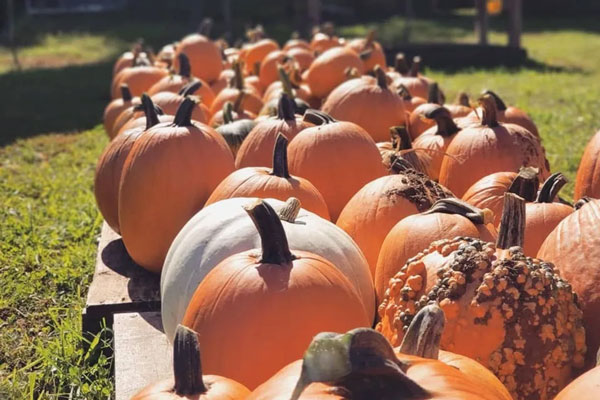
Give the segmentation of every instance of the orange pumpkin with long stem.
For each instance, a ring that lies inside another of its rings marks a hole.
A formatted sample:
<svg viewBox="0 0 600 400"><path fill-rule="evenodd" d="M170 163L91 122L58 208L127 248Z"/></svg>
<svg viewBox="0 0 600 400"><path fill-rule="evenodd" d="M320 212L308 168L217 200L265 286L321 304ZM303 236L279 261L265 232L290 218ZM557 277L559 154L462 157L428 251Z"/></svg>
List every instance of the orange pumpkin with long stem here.
<svg viewBox="0 0 600 400"><path fill-rule="evenodd" d="M354 123L343 121L337 121L325 113L309 110L304 114L304 120L317 126L307 128L300 132L290 143L288 154L290 173L308 179L319 191L323 196L327 204L332 221L336 221L343 208L350 199L362 186L371 181L386 174L376 144L366 131Z"/></svg>
<svg viewBox="0 0 600 400"><path fill-rule="evenodd" d="M244 400L250 392L245 386L231 379L215 375L204 375L202 366L199 339L197 333L179 324L176 331L173 348L173 378L166 379L149 385L133 396L130 400L180 400L187 399L210 400Z"/></svg>
<svg viewBox="0 0 600 400"><path fill-rule="evenodd" d="M419 310L432 302L438 304L446 314L447 324L440 344L443 349L472 358L491 370L507 388L516 399L552 399L569 381L572 369L582 367L586 350L582 315L576 296L568 282L561 278L551 263L524 255L521 247L525 228L525 201L513 193L506 193L505 206L496 244L473 238L461 237L436 241L413 258L390 280L379 308L380 321L376 327L395 345L401 342L405 329Z"/></svg>
<svg viewBox="0 0 600 400"><path fill-rule="evenodd" d="M324 52L315 59L306 73L306 81L312 94L319 98L325 98L334 89L347 79L346 71L349 69L355 69L360 76L364 71L364 65L358 54L354 51L350 49L342 47L334 47Z"/></svg>
<svg viewBox="0 0 600 400"><path fill-rule="evenodd" d="M277 114L277 104L281 93L285 93L294 100L295 106L295 113L298 114L303 115L306 110L311 107L311 102L314 106L314 98L305 84L294 84L287 73L284 68L280 66L278 69L279 75L279 80L270 85L265 92L262 99L264 104L260 114L263 115L270 115L272 116ZM321 105L319 101L317 105Z"/></svg>
<svg viewBox="0 0 600 400"><path fill-rule="evenodd" d="M198 92L201 101L198 101L192 112L192 119L199 122L206 124L208 123L212 115L207 106L203 101L203 98L199 92L203 86L201 82L196 80L191 82L183 87L178 93L166 92L161 92L156 94L151 97L154 103L160 107L166 115L175 115L177 110L184 101L186 97L196 95Z"/></svg>
<svg viewBox="0 0 600 400"><path fill-rule="evenodd" d="M215 43L205 36L196 32L185 37L177 44L174 60L174 67L178 69L179 54L184 53L188 56L191 67L191 74L199 78L208 83L211 83L216 80L223 69L223 62L220 48Z"/></svg>
<svg viewBox="0 0 600 400"><path fill-rule="evenodd" d="M592 138L586 146L580 162L576 177L574 192L574 198L578 200L584 197L600 198L600 131L598 131Z"/></svg>
<svg viewBox="0 0 600 400"><path fill-rule="evenodd" d="M225 140L211 128L205 125L191 122L191 114L196 102L187 97L178 110L173 123L158 124L147 131L137 139L125 162L119 189L119 223L124 243L131 257L141 266L153 272L160 272L167 252L172 241L181 228L204 204L210 194L223 178L234 170L233 158Z"/></svg>
<svg viewBox="0 0 600 400"><path fill-rule="evenodd" d="M404 85L414 97L415 96L427 99L429 92L429 86L432 82L431 80L425 77L420 74L421 64L421 57L417 56L413 58L412 66L409 69L403 54L396 58L397 71L401 74L395 78L393 82L395 86Z"/></svg>
<svg viewBox="0 0 600 400"><path fill-rule="evenodd" d="M246 85L241 69L241 64L238 62L233 65L233 69L235 74L231 82L231 86L222 89L216 96L211 105L211 115L221 110L225 103L228 101L234 102L238 97L242 91L245 93L240 108L248 111L256 115L259 113L263 105L261 98L261 94L255 88Z"/></svg>
<svg viewBox="0 0 600 400"><path fill-rule="evenodd" d="M113 129L115 136L118 136L125 131L146 126L146 116L142 104L137 104L124 110L116 120ZM158 116L159 122L169 122L173 120L174 116L172 115L166 115L161 107L153 103L152 104L155 112ZM141 98L147 95L146 94L142 94Z"/></svg>
<svg viewBox="0 0 600 400"><path fill-rule="evenodd" d="M323 330L345 330L370 324L361 301L355 289L345 276L330 262L312 253L289 249L286 235L278 215L267 203L260 200L245 208L255 224L261 239L261 248L248 251L231 256L212 269L198 286L184 316L183 324L197 331L203 346L203 362L207 372L225 375L238 381L253 389L286 364L300 357L314 335Z"/></svg>
<svg viewBox="0 0 600 400"><path fill-rule="evenodd" d="M345 46L360 54L364 64L365 71L373 71L377 65L385 69L387 64L385 54L381 45L379 42L375 41L376 32L372 29L365 38L357 38L349 41Z"/></svg>
<svg viewBox="0 0 600 400"><path fill-rule="evenodd" d="M424 132L437 124L435 120L430 118L424 117L426 111L427 113L432 105L441 105L443 101L437 82L432 82L428 87L428 91L427 102L416 107L410 114L408 118L408 129L412 139L414 140L420 136Z"/></svg>
<svg viewBox="0 0 600 400"><path fill-rule="evenodd" d="M111 97L114 99L118 98L121 94L120 89L121 85L127 84L132 95L135 96L139 96L150 89L153 85L164 77L168 75L168 70L164 68L160 68L142 63L140 65L136 65L122 69L113 79L111 89Z"/></svg>
<svg viewBox="0 0 600 400"><path fill-rule="evenodd" d="M140 103L140 97L132 97L131 93L127 85L123 84L120 89L121 91L121 97L110 102L104 110L103 118L104 130L111 139L117 134L113 130L116 120L122 112L128 108Z"/></svg>
<svg viewBox="0 0 600 400"><path fill-rule="evenodd" d="M400 159L407 162L411 168L423 173L427 173L427 165L422 162L430 162L427 158L422 156L419 152L413 150L412 142L406 128L403 124L402 126L396 126L389 128L391 141L387 142L378 142L377 146L381 154L384 167L392 173L396 173L395 168L399 166L397 161Z"/></svg>
<svg viewBox="0 0 600 400"><path fill-rule="evenodd" d="M422 104L427 103L427 100L417 96L413 96L408 89L401 83L397 88L397 93L399 94L403 101L405 112L409 114L415 109Z"/></svg>
<svg viewBox="0 0 600 400"><path fill-rule="evenodd" d="M237 170L222 181L212 193L205 205L209 205L213 203L227 198L240 197L274 198L284 201L290 197L294 197L301 201L303 208L329 220L327 205L318 190L306 179L289 175L287 161L287 150L288 140L283 134L279 133L274 146L272 168L260 167L249 167Z"/></svg>

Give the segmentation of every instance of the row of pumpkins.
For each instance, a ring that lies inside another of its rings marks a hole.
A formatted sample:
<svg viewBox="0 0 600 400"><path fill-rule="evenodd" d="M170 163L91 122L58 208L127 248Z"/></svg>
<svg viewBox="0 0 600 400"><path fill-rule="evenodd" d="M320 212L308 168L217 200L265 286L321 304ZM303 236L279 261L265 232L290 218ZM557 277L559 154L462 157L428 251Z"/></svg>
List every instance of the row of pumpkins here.
<svg viewBox="0 0 600 400"><path fill-rule="evenodd" d="M120 234L131 257L140 266L161 276L162 319L166 335L174 344L174 379L145 389L135 399L183 398L195 392L214 399L381 398L513 399L598 398L600 369L594 368L564 388L577 375L592 367L600 342L600 234L600 199L600 169L595 167L600 151L600 132L587 147L578 173L574 206L558 196L567 179L560 173L551 173L536 125L524 111L505 104L497 94L486 90L474 105L463 93L455 104L447 104L437 83L421 74L418 56L410 64L401 53L390 68L374 35L349 41L326 32L316 32L310 42L292 38L282 47L256 30L241 48L231 48L195 33L153 54L138 47L122 55L115 64L111 100L104 113L105 130L111 139L97 165L95 184L96 201L108 225Z"/></svg>

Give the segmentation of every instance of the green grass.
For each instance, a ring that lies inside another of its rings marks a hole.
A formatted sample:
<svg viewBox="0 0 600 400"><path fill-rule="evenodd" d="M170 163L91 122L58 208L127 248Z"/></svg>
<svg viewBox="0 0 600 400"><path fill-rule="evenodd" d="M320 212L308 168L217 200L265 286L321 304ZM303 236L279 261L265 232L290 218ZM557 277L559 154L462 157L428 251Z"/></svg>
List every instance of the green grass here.
<svg viewBox="0 0 600 400"><path fill-rule="evenodd" d="M107 139L99 126L102 110L107 101L112 59L137 37L146 35L155 47L182 35L187 26L98 21L79 17L70 29L54 30L48 21L25 22L18 28L22 39L20 52L25 70L8 72L11 60L7 48L0 48L0 92L5 94L0 101L1 118L0 147L0 339L0 399L104 399L111 390L110 373L111 360L105 356L107 331L93 341L89 351L82 351L85 341L80 332L80 313L92 274L101 218L98 214L92 192L94 165ZM484 87L493 89L507 101L528 111L539 127L553 171L563 171L572 182L583 147L600 125L597 117L600 106L600 32L591 20L527 20L523 40L532 61L528 67L509 69L426 70L426 74L438 80L450 99L463 89L475 97ZM469 17L458 15L449 19L429 21L416 20L414 29L416 41L446 39L461 42L474 41ZM393 18L378 26L383 43L396 43L401 39L402 19ZM492 21L491 41L496 44L506 39L500 30L501 20ZM345 34L364 34L369 24L343 28ZM269 30L283 35L285 27L279 26ZM562 193L569 199L572 191L571 183Z"/></svg>

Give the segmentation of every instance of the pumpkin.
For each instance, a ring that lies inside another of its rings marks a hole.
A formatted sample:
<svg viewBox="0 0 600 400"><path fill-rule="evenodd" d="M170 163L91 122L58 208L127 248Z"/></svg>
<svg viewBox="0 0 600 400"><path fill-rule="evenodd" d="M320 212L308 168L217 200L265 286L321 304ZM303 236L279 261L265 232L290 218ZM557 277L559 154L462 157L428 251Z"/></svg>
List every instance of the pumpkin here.
<svg viewBox="0 0 600 400"><path fill-rule="evenodd" d="M296 48L300 48L310 50L310 44L305 40L298 37L297 32L292 35L292 37L284 44L283 49L286 50L290 50Z"/></svg>
<svg viewBox="0 0 600 400"><path fill-rule="evenodd" d="M401 75L394 79L393 83L397 88L401 85L406 87L412 95L426 99L428 98L429 90L429 85L432 83L431 80L425 77L420 74L421 62L421 57L417 56L413 58L413 62L411 67L406 73L404 68L405 62L403 56L396 59L398 67L400 70Z"/></svg>
<svg viewBox="0 0 600 400"><path fill-rule="evenodd" d="M580 162L576 177L574 193L574 198L578 200L584 197L600 198L600 179L598 157L600 153L600 131L598 131L592 138L586 146Z"/></svg>
<svg viewBox="0 0 600 400"><path fill-rule="evenodd" d="M398 161L404 161L408 163L407 166L420 172L426 173L426 166L421 162L422 157L415 151L413 149L410 137L406 128L406 126L395 126L390 128L391 142L380 142L376 144L381 154L382 160L384 167L393 173L397 173L396 168L400 166Z"/></svg>
<svg viewBox="0 0 600 400"><path fill-rule="evenodd" d="M400 96L402 98L406 114L407 113L412 113L419 105L427 103L427 100L420 97L416 97L412 95L408 89L401 83L397 88L397 92Z"/></svg>
<svg viewBox="0 0 600 400"><path fill-rule="evenodd" d="M174 60L176 69L178 66L179 58L179 54L184 53L188 56L191 67L191 74L201 79L206 82L210 83L216 80L223 69L223 62L220 48L212 41L202 34L194 33L183 38L177 45Z"/></svg>
<svg viewBox="0 0 600 400"><path fill-rule="evenodd" d="M203 87L202 83L199 81L192 81L181 89L178 93L166 92L161 92L156 94L151 97L154 103L160 107L166 115L175 115L177 110L184 101L186 97L194 95ZM201 101L197 102L192 112L192 119L196 121L204 124L208 123L211 116L210 112L206 105ZM200 100L204 100L203 99L200 95Z"/></svg>
<svg viewBox="0 0 600 400"><path fill-rule="evenodd" d="M119 135L107 145L100 157L96 166L94 184L94 193L98 207L107 224L116 232L120 232L118 216L118 191L124 163L135 142L144 131L159 123L159 119L151 100L147 95L142 95L142 103L146 117L146 126L128 130Z"/></svg>
<svg viewBox="0 0 600 400"><path fill-rule="evenodd" d="M235 63L233 67L235 74L231 82L231 86L223 89L216 96L211 105L211 114L213 114L222 109L222 108L227 101L231 101L233 102L237 99L241 92L244 92L244 96L240 107L244 110L251 112L256 115L259 113L263 105L260 93L255 88L246 85L241 69L241 65L239 63Z"/></svg>
<svg viewBox="0 0 600 400"><path fill-rule="evenodd" d="M297 250L290 251L285 231L277 214L269 204L261 200L244 207L255 224L261 239L261 247L233 255L220 263L204 278L197 288L185 313L183 324L197 331L203 346L203 363L207 372L229 376L253 389L286 364L300 357L314 335L323 330L345 330L370 324L359 295L348 279L329 261L313 253Z"/></svg>
<svg viewBox="0 0 600 400"><path fill-rule="evenodd" d="M545 239L536 257L554 263L562 276L569 281L578 297L579 303L583 310L584 323L585 325L588 351L587 356L587 366L593 365L593 359L600 346L600 336L596 333L600 332L600 296L598 290L598 284L600 280L600 270L594 260L600 255L600 238L598 234L598 228L600 221L600 200L588 199L577 204L578 209L562 220L550 234Z"/></svg>
<svg viewBox="0 0 600 400"><path fill-rule="evenodd" d="M250 132L242 144L236 156L235 164L238 169L243 167L258 166L270 166L272 159L272 150L275 144L278 133L284 134L291 143L301 130L303 130L312 125L303 120L301 116L295 116L295 103L287 94L282 93L279 100L278 107L278 113L276 117L271 117L257 123L255 127Z"/></svg>
<svg viewBox="0 0 600 400"><path fill-rule="evenodd" d="M347 79L346 72L349 69L356 69L359 75L362 75L364 68L363 63L358 54L350 49L342 47L334 47L322 53L315 59L306 73L306 81L312 94L319 98L325 98L336 87Z"/></svg>
<svg viewBox="0 0 600 400"><path fill-rule="evenodd" d="M428 210L437 200L453 195L444 188L431 180L427 176L412 169L409 169L400 173L386 176L373 180L361 188L347 203L340 214L336 224L349 234L362 250L370 266L372 274L375 275L375 269L381 246L389 232L397 222L410 215Z"/></svg>
<svg viewBox="0 0 600 400"><path fill-rule="evenodd" d="M460 370L435 359L399 353L392 348L385 338L375 331L367 328L358 328L343 334L328 332L321 333L314 338L304 355L303 359L290 364L253 391L247 400L264 400L353 399L433 399L456 400L509 400L505 389L502 393L502 385L493 376L487 380L478 380ZM435 334L424 340L426 348L434 340ZM494 384L493 388L485 384Z"/></svg>
<svg viewBox="0 0 600 400"><path fill-rule="evenodd" d="M282 92L293 98L296 106L296 113L302 115L303 115L306 110L312 106L320 107L320 101L315 103L315 99L310 92L310 89L304 84L294 84L290 78L289 74L281 67L278 68L279 80L271 84L265 91L262 99L264 104L260 114L276 115L277 109L277 102Z"/></svg>
<svg viewBox="0 0 600 400"><path fill-rule="evenodd" d="M121 70L127 67L130 67L134 65L134 61L141 49L142 48L134 48L133 50L124 52L119 57L115 62L113 66L113 77L117 75Z"/></svg>
<svg viewBox="0 0 600 400"><path fill-rule="evenodd" d="M309 180L319 191L323 196L327 204L332 221L336 221L343 208L350 199L362 186L371 181L386 174L378 149L373 140L366 131L359 126L351 122L337 121L325 113L308 110L304 116L304 120L317 125L305 129L290 141L288 152L288 160L291 173Z"/></svg>
<svg viewBox="0 0 600 400"><path fill-rule="evenodd" d="M211 126L218 122L220 116L223 120L221 124L215 128L217 132L222 135L231 150L234 157L234 159L241 145L252 129L256 126L256 122L251 119L249 114L243 111L239 113L233 111L235 107L231 102L226 102L223 111L215 115L211 120Z"/></svg>
<svg viewBox="0 0 600 400"><path fill-rule="evenodd" d="M249 44L245 50L243 60L245 63L245 71L248 75L252 74L256 64L260 65L267 56L271 53L280 49L279 45L272 39L265 38L257 41L253 43Z"/></svg>
<svg viewBox="0 0 600 400"><path fill-rule="evenodd" d="M406 59L405 54L400 52L395 55L394 64L393 68L389 68L387 72L388 77L393 81L395 81L399 78L409 76L410 68ZM399 84L398 87L403 86L402 84Z"/></svg>
<svg viewBox="0 0 600 400"><path fill-rule="evenodd" d="M154 126L137 139L125 162L121 179L119 193L119 223L123 241L128 252L134 261L141 266L153 272L160 272L164 259L171 243L179 230L196 211L201 208L218 183L234 169L233 158L225 140L210 127L191 121L191 114L196 104L192 99L186 98L178 110L173 123L164 123Z"/></svg>
<svg viewBox="0 0 600 400"><path fill-rule="evenodd" d="M552 264L543 260L526 257L521 249L525 227L525 201L515 194L506 193L502 219L496 244L463 236L435 241L406 263L395 276L390 279L379 309L380 321L376 327L394 345L399 344L414 315L427 304L437 303L446 315L447 324L442 337L441 348L472 358L491 370L507 388L515 399L551 399L568 382L572 368L581 368L585 352L585 337L581 310L569 283L560 277Z"/></svg>
<svg viewBox="0 0 600 400"><path fill-rule="evenodd" d="M168 75L168 70L164 68L161 68L149 65L142 64L140 65L136 65L122 69L113 79L111 89L111 95L112 99L118 98L121 94L120 88L122 84L127 84L132 95L134 96L138 96L147 91L156 83L164 77Z"/></svg>
<svg viewBox="0 0 600 400"><path fill-rule="evenodd" d="M242 109L241 105L243 98L245 95L244 91L240 91L238 96L234 102L229 101L224 104L223 109L218 111L214 114L212 116L210 120L209 125L216 128L226 123L226 120L230 122L239 120L243 120L248 119L252 120L256 118L256 115L248 111Z"/></svg>
<svg viewBox="0 0 600 400"><path fill-rule="evenodd" d="M412 139L414 140L419 137L422 133L436 125L436 121L432 118L428 118L424 116L430 109L432 105L441 105L443 102L442 95L436 82L432 82L428 87L428 91L427 102L416 107L410 114L408 118L408 129Z"/></svg>
<svg viewBox="0 0 600 400"><path fill-rule="evenodd" d="M222 70L217 80L214 81L210 84L211 88L216 95L220 93L220 91L228 87L231 80L235 77L235 71L231 68ZM235 61L232 65L235 65Z"/></svg>
<svg viewBox="0 0 600 400"><path fill-rule="evenodd" d="M242 207L256 199L234 198L220 201L204 208L188 221L173 242L166 259L161 277L161 315L166 337L172 340L177 324L182 321L185 311L198 285L214 267L229 256L261 246L253 224ZM286 203L272 199L265 200L277 210L292 248L316 254L332 262L351 282L359 295L369 321L373 322L375 313L375 298L371 276L368 265L361 251L351 238L342 230L332 223L310 212L300 208L298 199L290 198Z"/></svg>
<svg viewBox="0 0 600 400"><path fill-rule="evenodd" d="M369 71L374 70L377 65L385 69L386 67L386 61L385 54L381 45L375 39L376 32L372 29L365 38L357 38L349 41L346 45L346 47L350 48L360 55L363 62L365 71Z"/></svg>
<svg viewBox="0 0 600 400"><path fill-rule="evenodd" d="M458 119L466 117L473 112L470 103L469 95L464 92L459 92L454 104L445 104L444 106L449 110L452 117Z"/></svg>
<svg viewBox="0 0 600 400"><path fill-rule="evenodd" d="M323 111L340 120L353 122L367 131L376 142L386 140L389 136L389 130L391 126L401 125L405 123L404 100L392 88L388 87L386 75L381 67L375 66L375 78L368 76L348 80L335 88L329 95L322 107Z"/></svg>
<svg viewBox="0 0 600 400"><path fill-rule="evenodd" d="M313 62L315 58L314 52L309 49L298 47L286 50L288 56L292 58L295 62L295 65L297 65L299 72L303 72L307 70Z"/></svg>
<svg viewBox="0 0 600 400"><path fill-rule="evenodd" d="M317 54L321 54L330 49L336 47L342 46L341 40L336 36L334 34L334 26L330 23L326 23L319 27L313 30L313 34L309 45L312 50Z"/></svg>
<svg viewBox="0 0 600 400"><path fill-rule="evenodd" d="M271 198L285 200L292 196L299 199L306 210L313 212L325 219L329 219L327 205L318 190L306 179L289 175L287 160L287 150L288 140L283 134L279 133L274 147L272 168L260 167L249 167L237 170L222 181L213 192L207 201L206 205L228 198L239 197L248 197Z"/></svg>
<svg viewBox="0 0 600 400"><path fill-rule="evenodd" d="M165 45L160 49L155 58L155 66L158 63L162 65L166 68L171 68L174 62L177 42L173 42L175 43L170 43ZM181 64L180 69L181 71ZM191 75L191 69L190 72Z"/></svg>
<svg viewBox="0 0 600 400"><path fill-rule="evenodd" d="M418 214L409 215L397 222L389 231L382 242L374 271L374 280L377 299L384 299L390 281L410 259L429 246L432 242L442 239L452 239L458 236L478 238L488 242L496 239L497 233L495 227L491 222L493 215L489 210L482 210L454 198L447 198L436 201L429 210Z"/></svg>
<svg viewBox="0 0 600 400"><path fill-rule="evenodd" d="M231 379L215 375L203 375L199 339L197 333L179 324L175 337L173 349L173 378L166 379L149 385L133 396L130 400L173 400L194 398L198 399L231 400L244 400L250 392L245 386Z"/></svg>
<svg viewBox="0 0 600 400"><path fill-rule="evenodd" d="M140 103L140 98L133 98L129 90L128 86L125 84L120 87L122 97L111 101L104 110L103 121L105 131L111 140L116 134L113 130L114 125L119 115L126 109Z"/></svg>
<svg viewBox="0 0 600 400"><path fill-rule="evenodd" d="M600 363L598 363L595 368L578 377L562 390L554 400L568 400L572 399L583 400L595 400L600 392Z"/></svg>
<svg viewBox="0 0 600 400"><path fill-rule="evenodd" d="M499 123L496 117L496 109L494 99L487 95L480 100L483 113L481 123L461 130L454 138L446 150L447 155L444 159L440 171L440 183L452 190L456 195L462 197L470 186L479 179L494 172L509 171L516 171L522 166L530 166L539 168L541 179L547 178L549 173L549 166L539 140L532 133L517 125Z"/></svg>
<svg viewBox="0 0 600 400"><path fill-rule="evenodd" d="M118 136L125 131L146 126L146 116L142 104L137 104L124 110L116 120L113 129L115 133L115 137ZM159 122L171 122L175 116L171 115L166 115L160 106L152 103L155 112L158 116ZM147 94L142 94L142 98Z"/></svg>

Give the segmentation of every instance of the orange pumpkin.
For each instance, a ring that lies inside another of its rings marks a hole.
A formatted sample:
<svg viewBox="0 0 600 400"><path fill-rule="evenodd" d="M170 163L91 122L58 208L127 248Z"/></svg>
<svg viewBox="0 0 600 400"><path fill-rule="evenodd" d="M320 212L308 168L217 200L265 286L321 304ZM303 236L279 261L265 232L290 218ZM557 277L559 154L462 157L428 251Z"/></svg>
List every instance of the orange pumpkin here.
<svg viewBox="0 0 600 400"><path fill-rule="evenodd" d="M216 80L223 69L223 64L221 50L215 43L205 36L197 33L184 37L177 45L174 59L175 63L174 67L178 69L179 54L184 53L188 56L191 67L191 74L201 79L206 82L211 83Z"/></svg>
<svg viewBox="0 0 600 400"><path fill-rule="evenodd" d="M436 241L409 260L389 282L379 309L380 321L376 327L394 345L399 344L414 315L427 304L437 303L446 315L447 324L442 337L441 348L472 358L491 370L507 388L516 399L551 399L569 381L572 369L582 367L585 350L585 336L581 312L576 296L568 282L560 277L552 264L543 260L526 257L521 248L525 226L525 201L513 193L506 193L505 206L496 244L473 238L461 237Z"/></svg>
<svg viewBox="0 0 600 400"><path fill-rule="evenodd" d="M244 52L244 56L242 59L245 63L245 70L246 74L251 75L254 71L255 65L260 65L267 56L271 53L280 49L279 45L272 39L265 38L257 41L248 45Z"/></svg>
<svg viewBox="0 0 600 400"><path fill-rule="evenodd" d="M341 40L336 36L334 34L334 26L330 23L325 23L320 27L316 28L313 33L309 46L317 54L321 54L330 49L336 47L342 46Z"/></svg>
<svg viewBox="0 0 600 400"><path fill-rule="evenodd" d="M212 400L244 400L250 392L245 386L231 379L215 375L203 375L200 351L199 339L197 333L179 324L174 340L173 359L173 378L160 381L149 385L133 396L130 400L180 400L185 399Z"/></svg>
<svg viewBox="0 0 600 400"><path fill-rule="evenodd" d="M210 84L211 88L215 94L215 96L219 94L222 90L228 87L231 80L235 77L235 71L231 68L222 70L218 78ZM232 65L235 65L235 61Z"/></svg>
<svg viewBox="0 0 600 400"><path fill-rule="evenodd" d="M355 68L360 76L364 71L364 66L362 61L357 53L350 49L342 47L334 47L322 53L315 59L306 73L306 81L312 94L319 98L324 98L336 87L347 79L346 70Z"/></svg>
<svg viewBox="0 0 600 400"><path fill-rule="evenodd" d="M382 243L374 272L374 279L377 298L382 300L385 296L390 281L410 259L429 246L432 242L442 239L452 239L458 236L463 236L477 238L487 241L496 240L497 232L491 221L493 214L487 210L482 210L454 198L447 198L436 201L430 209L424 212L407 216L395 224L389 231Z"/></svg>
<svg viewBox="0 0 600 400"><path fill-rule="evenodd" d="M111 140L116 134L113 130L116 121L119 115L126 109L140 103L139 97L133 98L127 85L123 84L120 89L121 91L121 98L113 100L108 104L104 111L103 117L104 129Z"/></svg>
<svg viewBox="0 0 600 400"><path fill-rule="evenodd" d="M197 288L184 316L183 324L197 331L203 346L203 363L207 372L226 375L253 389L283 366L300 357L314 335L323 330L345 330L370 324L356 290L344 275L330 262L312 253L301 251L290 251L284 229L275 211L265 202L259 200L246 208L256 226L261 239L262 248L248 251L231 256L220 263L204 278Z"/></svg>
<svg viewBox="0 0 600 400"><path fill-rule="evenodd" d="M240 63L235 63L233 67L235 74L231 81L231 86L222 89L217 95L211 105L211 115L221 110L224 105L227 101L235 102L241 92L245 92L240 106L242 109L251 112L257 116L263 105L260 92L254 88L245 84L244 78L242 74Z"/></svg>
<svg viewBox="0 0 600 400"><path fill-rule="evenodd" d="M146 126L146 117L143 106L141 104L137 104L126 109L122 112L116 120L113 129L115 133L115 137L128 130ZM153 103L152 103L159 120L159 122L169 122L173 120L174 116L165 114L161 107ZM141 97L146 96L143 93Z"/></svg>
<svg viewBox="0 0 600 400"><path fill-rule="evenodd" d="M576 204L577 210L562 220L554 230L547 236L536 256L555 264L561 275L572 285L573 289L578 296L579 303L582 307L588 348L587 359L587 366L593 365L595 356L600 346L600 337L597 333L600 329L600 295L598 291L598 286L600 282L600 270L594 260L600 256L600 237L597 230L600 225L600 200L587 199Z"/></svg>
<svg viewBox="0 0 600 400"><path fill-rule="evenodd" d="M247 197L274 198L284 201L291 197L299 199L304 209L312 212L324 218L329 219L327 206L322 196L314 186L306 179L289 175L287 160L287 150L288 140L283 134L279 133L274 147L272 168L258 167L249 167L237 170L223 180L210 196L205 205L209 205L220 200L236 197Z"/></svg>
<svg viewBox="0 0 600 400"><path fill-rule="evenodd" d="M167 69L144 64L140 65L136 65L122 69L113 79L111 87L111 95L112 99L118 98L121 94L120 88L122 84L127 84L132 95L134 96L138 96L147 91L156 83L169 74Z"/></svg>
<svg viewBox="0 0 600 400"><path fill-rule="evenodd" d="M266 167L271 165L272 153L278 133L283 133L292 143L297 134L311 125L303 120L301 116L295 116L295 103L287 94L282 93L279 100L278 107L278 113L276 117L271 117L257 123L241 145L236 157L235 164L237 168L256 166L261 166Z"/></svg>
<svg viewBox="0 0 600 400"><path fill-rule="evenodd" d="M443 102L442 95L436 82L432 82L428 87L428 91L427 102L416 107L410 114L408 118L408 129L413 141L421 135L422 133L436 125L436 120L424 116L430 109L432 105L441 105Z"/></svg>
<svg viewBox="0 0 600 400"><path fill-rule="evenodd" d="M360 247L368 262L373 276L381 247L387 235L397 222L410 215L428 210L434 203L440 199L453 196L445 188L430 180L427 176L412 169L408 169L397 174L385 176L370 182L361 188L347 203L340 214L336 224L348 233Z"/></svg>
<svg viewBox="0 0 600 400"><path fill-rule="evenodd" d="M290 49L286 50L288 55L295 61L298 68L299 72L303 72L309 68L315 58L314 52L308 49L297 47Z"/></svg>
<svg viewBox="0 0 600 400"><path fill-rule="evenodd" d="M554 400L569 400L573 399L582 400L596 400L600 391L600 363L596 367L582 375L573 381L566 387L562 390Z"/></svg>
<svg viewBox="0 0 600 400"><path fill-rule="evenodd" d="M578 200L584 197L600 198L600 165L599 161L600 149L600 131L598 131L592 138L587 145L582 156L577 173L574 192L574 198Z"/></svg>
<svg viewBox="0 0 600 400"><path fill-rule="evenodd" d="M463 196L470 186L481 178L494 172L509 171L516 171L523 166L539 167L541 179L546 179L549 174L549 165L539 141L532 133L517 125L499 123L496 117L496 109L494 99L487 95L480 100L483 112L481 124L470 126L460 131L453 139L446 152L448 156L444 158L441 168L439 181L451 190L458 196Z"/></svg>
<svg viewBox="0 0 600 400"><path fill-rule="evenodd" d="M130 256L141 266L153 272L160 272L166 254L173 239L180 229L204 204L209 195L223 178L234 170L233 158L225 140L209 126L191 122L191 114L196 104L192 99L186 98L178 110L173 123L158 124L147 131L137 139L125 162L121 179L119 193L119 223L124 243Z"/></svg>
<svg viewBox="0 0 600 400"><path fill-rule="evenodd" d="M405 126L395 126L390 128L391 141L387 142L379 142L377 145L381 155L384 167L392 173L398 173L397 169L403 170L404 165L420 172L426 173L426 166L422 162L422 157L413 149L410 137ZM399 162L403 161L402 166Z"/></svg>
<svg viewBox="0 0 600 400"><path fill-rule="evenodd" d="M330 93L322 107L323 111L340 120L353 122L365 129L376 142L383 141L389 137L389 131L390 127L404 124L406 119L403 99L393 90L388 85L385 73L381 67L375 66L375 78L368 76L348 80L337 87Z"/></svg>
<svg viewBox="0 0 600 400"><path fill-rule="evenodd" d="M377 65L385 69L386 67L386 59L385 54L381 45L379 42L375 41L376 32L372 29L365 38L357 38L349 41L346 45L346 47L350 48L360 55L363 62L365 71L369 71L374 70Z"/></svg>
<svg viewBox="0 0 600 400"><path fill-rule="evenodd" d="M336 221L342 209L350 199L362 186L371 181L386 174L378 149L373 140L366 131L354 123L342 121L337 121L325 113L309 110L304 114L304 120L318 126L307 128L300 132L290 143L288 153L290 172L295 175L308 179L319 191L323 196L327 204L332 221Z"/></svg>
<svg viewBox="0 0 600 400"><path fill-rule="evenodd" d="M397 92L403 100L404 104L405 112L408 114L412 113L416 108L422 104L427 103L427 100L420 97L413 96L408 89L401 83L397 88Z"/></svg>
<svg viewBox="0 0 600 400"><path fill-rule="evenodd" d="M178 93L166 92L159 92L151 97L154 103L162 109L165 114L170 115L174 115L187 96L195 95L202 87L207 88L199 81L192 81L181 89ZM202 123L207 124L211 118L211 114L208 108L203 102L203 98L200 94L200 102L197 103L192 112L192 119Z"/></svg>
<svg viewBox="0 0 600 400"><path fill-rule="evenodd" d="M296 35L292 35L292 37L284 44L283 49L286 50L290 50L296 48L300 48L310 50L310 44L305 40L300 38Z"/></svg>
<svg viewBox="0 0 600 400"><path fill-rule="evenodd" d="M214 115L210 122L213 127L216 125L216 131L223 136L231 150L234 157L235 157L244 140L256 125L256 123L253 119L255 116L244 111L237 112L233 110L237 106L228 101L224 106L224 110Z"/></svg>
<svg viewBox="0 0 600 400"><path fill-rule="evenodd" d="M403 85L407 88L412 95L415 96L427 99L429 92L429 85L432 83L431 80L425 77L420 74L421 62L421 58L417 56L413 58L413 63L410 69L406 71L408 67L404 58L403 55L396 58L396 64L400 75L395 78L393 82L396 87Z"/></svg>
<svg viewBox="0 0 600 400"><path fill-rule="evenodd" d="M264 104L263 109L269 104L279 99L281 93L284 92L293 97L296 103L297 109L308 103L312 108L320 107L320 100L315 102L316 98L312 94L307 85L302 83L298 84L290 78L290 74L287 73L284 68L280 67L278 70L279 74L279 80L269 85L265 91L262 99ZM303 114L305 110L297 113ZM303 102L298 102L299 98ZM295 73L298 71L294 71L291 73Z"/></svg>

